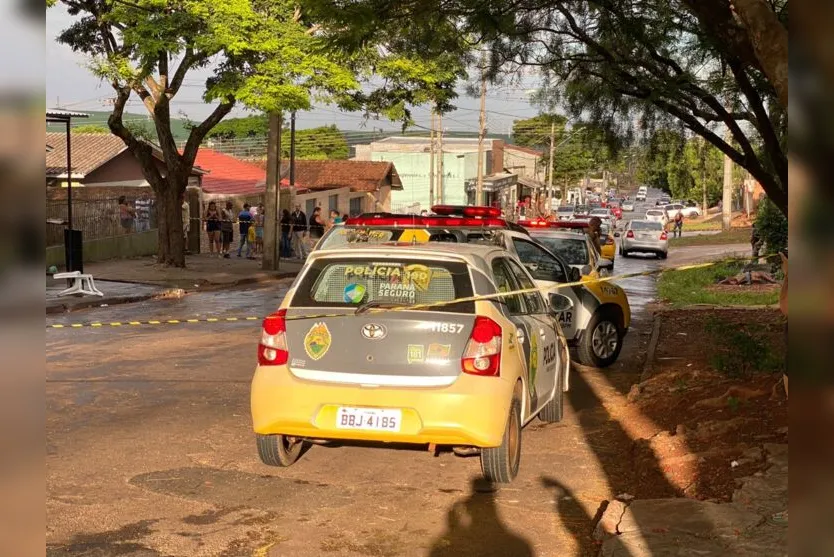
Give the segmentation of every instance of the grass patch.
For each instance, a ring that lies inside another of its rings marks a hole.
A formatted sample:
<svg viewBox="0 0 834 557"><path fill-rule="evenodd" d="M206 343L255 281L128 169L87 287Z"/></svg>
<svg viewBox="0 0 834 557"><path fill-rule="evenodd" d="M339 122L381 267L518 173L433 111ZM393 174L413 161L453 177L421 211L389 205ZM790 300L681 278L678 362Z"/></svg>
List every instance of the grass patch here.
<svg viewBox="0 0 834 557"><path fill-rule="evenodd" d="M704 220L685 220L684 225L684 229L694 231L722 230L722 222L720 216Z"/></svg>
<svg viewBox="0 0 834 557"><path fill-rule="evenodd" d="M778 302L779 294L778 290L771 292L750 292L744 291L744 287L739 287L738 291L712 291L707 288L723 279L738 274L743 266L744 262L726 262L703 268L675 271L668 271L661 274L658 283L658 294L661 300L671 303L675 307L683 307L695 304L708 304L722 306L733 306L772 305Z"/></svg>
<svg viewBox="0 0 834 557"><path fill-rule="evenodd" d="M774 349L771 332L765 327L756 323L739 324L726 322L717 317L711 317L706 324L705 330L711 336L713 351L710 362L716 371L732 377L749 375L755 373L773 373L782 372L784 367L784 358ZM733 396L726 402L734 412L738 410L738 400L733 401Z"/></svg>
<svg viewBox="0 0 834 557"><path fill-rule="evenodd" d="M735 244L736 243L749 243L751 235L751 228L734 228L728 231L722 231L715 234L708 234L676 238L671 237L672 232L670 230L669 247L678 247L704 245ZM683 230L693 230L684 224Z"/></svg>

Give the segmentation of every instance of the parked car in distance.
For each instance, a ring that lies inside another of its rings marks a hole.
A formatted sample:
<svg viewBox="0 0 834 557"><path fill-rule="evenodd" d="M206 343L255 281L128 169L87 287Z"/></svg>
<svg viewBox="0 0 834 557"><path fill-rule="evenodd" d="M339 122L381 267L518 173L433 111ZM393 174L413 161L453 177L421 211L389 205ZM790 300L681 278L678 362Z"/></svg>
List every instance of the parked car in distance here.
<svg viewBox="0 0 834 557"><path fill-rule="evenodd" d="M656 200L655 206L663 206L667 205L671 203L671 199L667 196L662 196Z"/></svg>
<svg viewBox="0 0 834 557"><path fill-rule="evenodd" d="M627 212L632 212L636 209L635 208L634 202L630 201L626 201L622 203L621 207L622 211Z"/></svg>
<svg viewBox="0 0 834 557"><path fill-rule="evenodd" d="M571 205L565 205L559 206L556 210L556 217L560 220L569 220L574 217L575 211L575 206Z"/></svg>
<svg viewBox="0 0 834 557"><path fill-rule="evenodd" d="M650 209L646 211L645 220L650 221L658 222L665 226L669 219L665 210L658 208L656 209Z"/></svg>
<svg viewBox="0 0 834 557"><path fill-rule="evenodd" d="M647 220L631 220L626 223L621 237L620 248L620 255L627 258L633 252L652 253L663 259L667 258L668 252L668 234L664 228L663 223L657 221Z"/></svg>
<svg viewBox="0 0 834 557"><path fill-rule="evenodd" d="M674 219L674 216L679 212L686 218L694 218L700 216L700 210L696 207L690 206L686 206L682 204L669 204L664 207L668 218L670 220Z"/></svg>

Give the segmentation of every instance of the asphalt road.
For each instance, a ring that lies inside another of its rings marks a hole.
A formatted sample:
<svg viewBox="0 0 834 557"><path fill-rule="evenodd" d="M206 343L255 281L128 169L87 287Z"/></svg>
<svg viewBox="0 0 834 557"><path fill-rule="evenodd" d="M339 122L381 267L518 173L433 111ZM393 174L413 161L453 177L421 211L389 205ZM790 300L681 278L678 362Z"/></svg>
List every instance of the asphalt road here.
<svg viewBox="0 0 834 557"><path fill-rule="evenodd" d="M315 446L290 469L274 469L259 463L249 417L249 387L260 323L234 322L47 330L47 555L93 556L218 555L364 556L524 555L591 555L588 533L601 502L632 488L628 470L623 470L621 455L632 446L626 427L611 417L605 405L624 396L641 371L651 323L645 306L654 296L654 277L623 280L635 315L620 360L606 372L574 366L568 412L563 423L546 425L534 420L524 431L521 470L516 482L493 493L480 493L476 480L480 474L478 459L431 453L406 447ZM47 323L263 315L278 305L286 284L103 308L47 319ZM725 245L706 248L685 248L671 254L666 264L685 259L692 249L698 259L721 254ZM655 259L617 259L615 273L625 273L659 265Z"/></svg>

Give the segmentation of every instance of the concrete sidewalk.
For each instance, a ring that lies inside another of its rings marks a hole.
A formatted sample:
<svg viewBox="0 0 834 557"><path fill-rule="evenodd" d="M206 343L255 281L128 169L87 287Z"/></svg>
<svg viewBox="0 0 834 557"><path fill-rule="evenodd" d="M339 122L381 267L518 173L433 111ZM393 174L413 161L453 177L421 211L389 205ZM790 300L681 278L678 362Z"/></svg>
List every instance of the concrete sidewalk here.
<svg viewBox="0 0 834 557"><path fill-rule="evenodd" d="M229 260L206 254L186 256L186 268L165 267L156 263L155 257L115 260L85 264L85 272L92 274L97 281L102 280L145 284L168 288L180 288L186 291L230 287L296 276L303 263L298 260L281 260L278 271L262 271L260 260L249 260L232 255Z"/></svg>
<svg viewBox="0 0 834 557"><path fill-rule="evenodd" d="M722 504L685 498L637 500L632 502L612 501L606 509L594 532L595 539L601 543L600 557L643 557L717 555L728 555L748 557L787 557L788 446L780 444L765 444L763 449L749 458L765 458L769 467L766 471L741 480L741 487L735 491L731 503Z"/></svg>
<svg viewBox="0 0 834 557"><path fill-rule="evenodd" d="M186 269L159 266L154 257L112 260L85 264L84 272L93 275L97 286L106 296L58 296L59 292L68 287L66 281L59 281L47 276L46 301L46 314L62 313L87 308L139 302L154 298L181 297L187 292L221 289L291 277L297 274L303 264L298 260L281 260L279 271L273 272L261 270L261 260L249 260L232 255L230 259L214 257L207 254L186 256Z"/></svg>

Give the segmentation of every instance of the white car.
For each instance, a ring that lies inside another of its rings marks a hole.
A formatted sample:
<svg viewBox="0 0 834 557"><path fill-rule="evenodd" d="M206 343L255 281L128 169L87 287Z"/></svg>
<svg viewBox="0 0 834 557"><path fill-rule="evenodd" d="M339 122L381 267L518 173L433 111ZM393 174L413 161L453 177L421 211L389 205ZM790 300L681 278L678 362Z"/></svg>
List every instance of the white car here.
<svg viewBox="0 0 834 557"><path fill-rule="evenodd" d="M657 222L662 223L664 227L668 222L669 218L666 211L662 209L659 208L655 209L648 209L645 216L645 220Z"/></svg>
<svg viewBox="0 0 834 557"><path fill-rule="evenodd" d="M666 212L668 219L672 220L679 211L685 218L692 218L700 216L701 213L697 207L685 206L682 204L677 204L673 203L665 206L664 209Z"/></svg>
<svg viewBox="0 0 834 557"><path fill-rule="evenodd" d="M635 208L634 202L628 201L626 201L622 203L621 207L624 212L632 212L636 209Z"/></svg>
<svg viewBox="0 0 834 557"><path fill-rule="evenodd" d="M635 252L646 253L654 253L658 258L666 259L668 254L668 234L665 230L662 223L656 221L640 220L633 220L628 222L624 228L621 238L620 248L619 252L621 256L626 257Z"/></svg>

